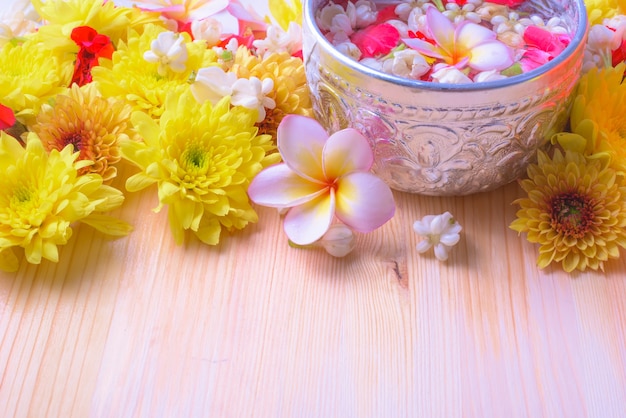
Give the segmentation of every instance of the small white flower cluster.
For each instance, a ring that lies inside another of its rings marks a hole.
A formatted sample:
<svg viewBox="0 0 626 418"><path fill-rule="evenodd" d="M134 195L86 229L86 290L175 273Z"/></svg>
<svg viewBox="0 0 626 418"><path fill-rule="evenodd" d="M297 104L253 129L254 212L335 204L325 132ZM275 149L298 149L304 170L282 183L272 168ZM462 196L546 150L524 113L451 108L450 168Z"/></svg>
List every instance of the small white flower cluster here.
<svg viewBox="0 0 626 418"><path fill-rule="evenodd" d="M266 116L266 109L274 109L276 105L275 101L267 96L273 91L274 83L271 78L266 78L261 80L253 76L248 79L242 78L237 78L236 74L229 72L225 72L221 67L215 66L200 69L197 74L195 80L190 87L194 98L201 103L208 100L214 105L225 96L231 96L231 104L237 106L241 106L258 111L257 123L263 121Z"/></svg>
<svg viewBox="0 0 626 418"><path fill-rule="evenodd" d="M448 253L454 245L458 243L460 239L461 226L448 211L440 215L428 215L419 220L414 223L413 228L416 233L426 238L425 240L421 241L417 244L416 248L419 253L424 253L434 246L434 253L437 259L444 261L448 259Z"/></svg>
<svg viewBox="0 0 626 418"><path fill-rule="evenodd" d="M604 20L602 24L598 24L592 25L589 31L584 57L582 71L586 72L595 67L600 68L612 67L612 53L619 48L626 39L626 16L622 15L618 15L612 18Z"/></svg>
<svg viewBox="0 0 626 418"><path fill-rule="evenodd" d="M302 49L302 30L299 24L291 21L286 32L282 30L279 26L270 25L267 30L265 39L261 39L253 41L253 45L256 49L258 55L264 58L273 53L279 53L286 52L292 55Z"/></svg>
<svg viewBox="0 0 626 418"><path fill-rule="evenodd" d="M355 2L349 1L344 7L331 1L328 5L319 10L316 16L316 20L317 24L321 30L328 33L327 39L341 52L357 60L359 59L361 54L358 48L350 41L350 37L356 30L364 28L376 21L377 16L376 5L373 1L367 0L358 0Z"/></svg>
<svg viewBox="0 0 626 418"><path fill-rule="evenodd" d="M214 105L225 96L231 96L231 104L257 110L258 114L257 122L263 121L266 116L266 109L274 109L276 105L275 101L269 97L274 88L274 82L270 77L260 81L257 77L243 78L237 78L234 73L228 72L217 66L199 69L191 87L192 92L197 101L201 103L208 100ZM185 71L188 54L184 36L173 31L166 31L159 34L157 38L151 44L151 50L144 52L144 59L149 62L158 64L158 74L164 76L168 71L181 72ZM269 25L267 29L267 35L265 39L253 41L253 45L260 57L265 57L273 53L286 52L290 54L294 54L302 49L302 36L301 27L297 24L292 22L286 32L276 25ZM204 41L220 56L222 61L227 61L235 55L239 47L239 43L236 37L231 37L223 47L217 46L223 35L221 22L211 17L192 22L191 30L195 39Z"/></svg>

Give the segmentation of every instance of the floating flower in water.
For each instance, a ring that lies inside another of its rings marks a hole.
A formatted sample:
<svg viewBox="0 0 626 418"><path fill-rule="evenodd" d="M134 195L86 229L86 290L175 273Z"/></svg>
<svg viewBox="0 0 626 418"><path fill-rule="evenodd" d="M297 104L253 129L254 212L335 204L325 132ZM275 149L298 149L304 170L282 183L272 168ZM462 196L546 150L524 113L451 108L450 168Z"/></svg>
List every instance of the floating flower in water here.
<svg viewBox="0 0 626 418"><path fill-rule="evenodd" d="M373 162L373 153L366 138L356 130L350 128L339 131L329 136L320 124L313 119L295 115L287 115L278 127L278 148L284 162L267 168L257 175L250 185L248 192L251 200L260 205L279 208L291 208L287 213L284 220L285 231L290 240L299 245L311 244L319 239L328 231L335 217L352 229L359 232L369 232L386 223L394 215L395 207L392 192L385 183L369 171Z"/></svg>
<svg viewBox="0 0 626 418"><path fill-rule="evenodd" d="M40 138L45 148L49 151L55 149L60 151L68 145L72 145L75 151L79 153L79 160L90 160L94 164L83 167L79 171L80 175L88 172L97 173L102 176L104 181L108 181L115 177L117 173L116 165L121 159L119 142L123 139L129 139L131 107L126 102L113 98L106 99L100 96L95 86L91 84L79 87L75 83L66 94L57 95L54 101L50 104L45 104L40 112L32 129Z"/></svg>
<svg viewBox="0 0 626 418"><path fill-rule="evenodd" d="M416 248L419 253L424 253L434 246L434 254L438 260L443 261L448 260L448 254L452 247L458 243L460 239L461 226L448 211L440 215L428 215L415 222L413 226L414 231L421 236L426 237L426 239L418 243Z"/></svg>
<svg viewBox="0 0 626 418"><path fill-rule="evenodd" d="M557 148L552 159L543 151L538 151L538 163L528 167L529 179L522 180L520 184L529 196L515 201L521 208L517 213L517 218L510 227L520 233L526 232L528 241L540 244L538 266L544 268L553 262L561 263L566 272L577 270L584 271L588 268L595 270L602 269L606 260L619 257L619 248L626 248L626 186L615 170L607 166L606 161L586 157L580 153L567 150L563 153Z"/></svg>
<svg viewBox="0 0 626 418"><path fill-rule="evenodd" d="M504 0L496 2L484 2L480 0L469 2L430 0L408 1L376 10L376 3L369 0L348 1L345 6L331 2L321 8L316 14L316 22L322 32L338 51L373 69L392 74L425 81L449 83L466 83L491 81L513 76L533 69L548 62L565 49L571 38L570 32L560 16L552 16L546 22L542 16L514 9L524 2L516 0ZM417 63L416 71L404 71L394 55L408 47L424 57L429 68L426 72L419 69L424 63ZM359 10L367 10L366 19L359 20ZM454 71L445 67L454 67L464 75ZM362 22L369 22L365 27Z"/></svg>
<svg viewBox="0 0 626 418"><path fill-rule="evenodd" d="M476 71L501 70L507 68L513 64L512 51L503 43L497 40L494 32L482 26L470 21L464 21L455 26L451 21L434 7L429 7L426 13L426 39L410 38L402 39L406 45L418 51L424 55L442 60L450 66L454 66L460 70L468 66Z"/></svg>
<svg viewBox="0 0 626 418"><path fill-rule="evenodd" d="M214 106L207 100L200 106L189 91L180 96L173 94L169 95L163 113L158 121L139 111L133 113L131 119L133 124L143 138L145 142L121 141L123 157L138 166L142 171L128 178L126 186L129 191L138 191L156 183L158 187L159 204L156 211L167 205L170 228L177 244L182 244L185 231L190 230L204 243L214 245L218 243L223 229L230 231L241 229L249 223L257 221L257 214L250 205L246 193L249 182L264 166L278 161L278 153L269 154L274 148L270 136L257 134L257 130L254 126L256 112L240 106L232 107L227 96Z"/></svg>
<svg viewBox="0 0 626 418"><path fill-rule="evenodd" d="M97 174L78 175L79 170L92 163L88 161L77 161L78 156L70 145L61 151L53 150L49 155L35 134L30 134L25 148L14 138L0 131L0 169L3 174L0 179L0 270L16 271L20 265L14 248L23 248L27 261L38 265L43 258L57 263L59 257L58 246L66 244L72 234L72 224L77 221L87 224L106 234L117 236L127 235L132 230L128 224L100 213L120 207L124 199L123 194L118 190L102 184L102 177Z"/></svg>

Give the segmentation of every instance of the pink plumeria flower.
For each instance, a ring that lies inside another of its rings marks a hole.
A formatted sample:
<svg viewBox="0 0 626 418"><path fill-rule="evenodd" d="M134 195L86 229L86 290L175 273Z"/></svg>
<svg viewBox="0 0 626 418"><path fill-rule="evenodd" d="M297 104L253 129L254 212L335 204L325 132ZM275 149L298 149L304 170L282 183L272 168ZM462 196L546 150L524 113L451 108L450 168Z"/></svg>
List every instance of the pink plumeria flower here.
<svg viewBox="0 0 626 418"><path fill-rule="evenodd" d="M455 26L447 17L434 7L429 7L426 13L426 28L428 32L427 36L434 42L416 38L406 38L402 41L408 46L427 56L442 60L447 64L461 69L467 66L477 71L502 70L511 66L514 62L513 55L509 47L495 38L496 34L487 28L467 20L462 21L459 25Z"/></svg>
<svg viewBox="0 0 626 418"><path fill-rule="evenodd" d="M329 136L322 126L314 119L297 115L286 115L277 129L278 148L284 162L264 169L251 182L248 191L251 200L260 205L278 208L290 208L284 219L284 230L291 241L299 245L306 245L316 242L328 231L335 217L354 231L369 232L381 226L394 216L395 206L391 190L381 179L369 172L374 160L373 152L366 138L357 130L350 128L344 129Z"/></svg>
<svg viewBox="0 0 626 418"><path fill-rule="evenodd" d="M226 9L229 4L229 0L136 0L132 3L138 7L148 10L159 12L165 17L180 22L188 22L212 16Z"/></svg>

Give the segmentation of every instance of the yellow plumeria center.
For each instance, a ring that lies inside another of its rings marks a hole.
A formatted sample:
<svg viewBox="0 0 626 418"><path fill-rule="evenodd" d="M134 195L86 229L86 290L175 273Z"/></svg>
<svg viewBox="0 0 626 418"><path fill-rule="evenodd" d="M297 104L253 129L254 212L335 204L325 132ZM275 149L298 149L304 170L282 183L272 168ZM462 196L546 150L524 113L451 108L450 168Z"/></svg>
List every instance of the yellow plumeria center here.
<svg viewBox="0 0 626 418"><path fill-rule="evenodd" d="M554 196L550 204L551 210L551 226L558 232L577 239L583 238L592 226L595 216L594 208L595 204L589 196L580 194L575 192L569 192Z"/></svg>

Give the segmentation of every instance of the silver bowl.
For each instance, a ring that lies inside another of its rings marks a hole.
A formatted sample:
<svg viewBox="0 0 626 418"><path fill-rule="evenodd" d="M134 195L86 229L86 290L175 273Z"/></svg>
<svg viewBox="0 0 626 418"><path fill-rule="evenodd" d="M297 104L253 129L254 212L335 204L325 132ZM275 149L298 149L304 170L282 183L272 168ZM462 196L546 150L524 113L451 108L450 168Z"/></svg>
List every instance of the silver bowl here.
<svg viewBox="0 0 626 418"><path fill-rule="evenodd" d="M370 141L375 154L374 172L396 190L436 196L465 195L494 189L523 176L529 163L535 158L537 149L544 146L552 134L561 131L566 125L573 92L581 70L588 25L583 0L528 0L525 5L547 16L563 15L572 37L570 45L552 61L532 71L502 80L471 84L452 84L423 82L386 74L362 65L339 52L324 37L315 22L315 12L328 0L303 0L304 8L303 27L303 51L307 78L316 117L329 132L349 127L359 129Z"/></svg>

